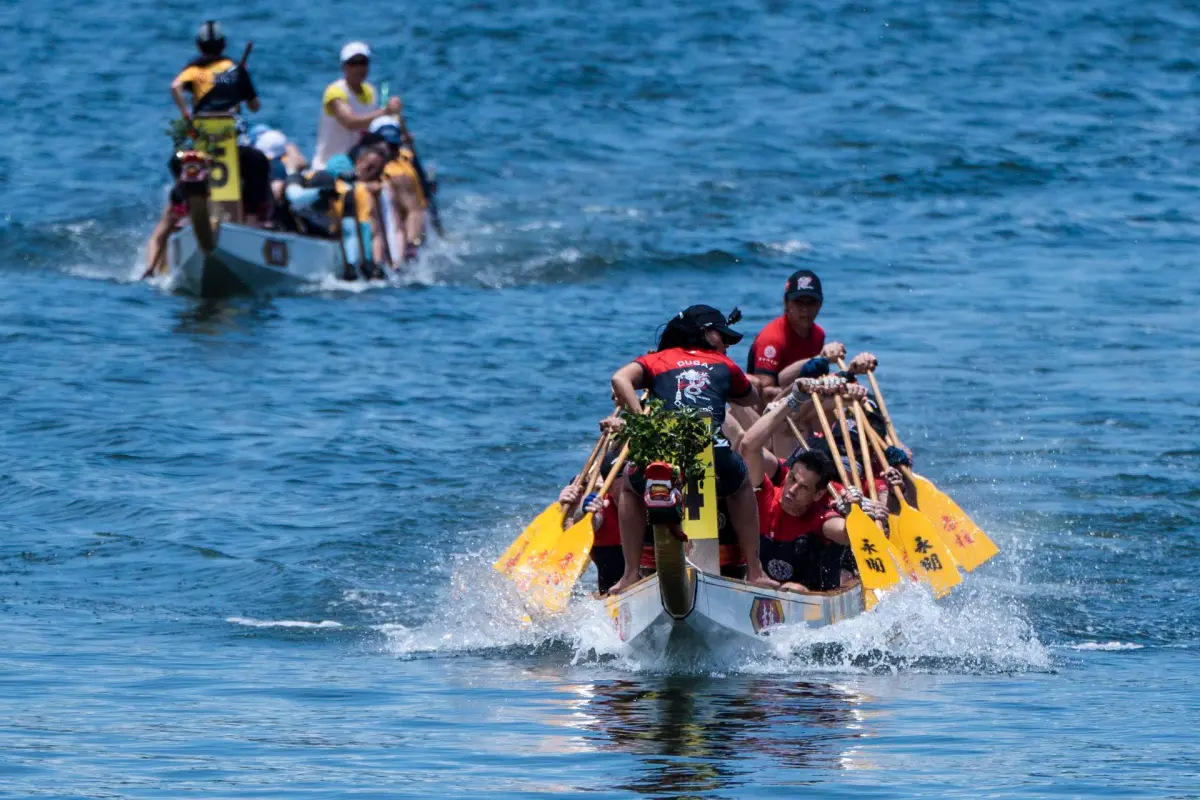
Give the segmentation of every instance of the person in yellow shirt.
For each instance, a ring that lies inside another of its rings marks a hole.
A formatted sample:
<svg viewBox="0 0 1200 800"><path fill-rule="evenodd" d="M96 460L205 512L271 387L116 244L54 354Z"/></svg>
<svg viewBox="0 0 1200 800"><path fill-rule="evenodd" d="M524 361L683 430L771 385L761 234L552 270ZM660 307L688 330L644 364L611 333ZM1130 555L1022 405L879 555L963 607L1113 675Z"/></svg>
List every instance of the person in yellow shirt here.
<svg viewBox="0 0 1200 800"><path fill-rule="evenodd" d="M346 154L358 144L361 134L366 132L375 119L386 114L397 114L400 110L399 98L390 99L384 108L380 107L376 88L367 81L371 51L364 42L350 42L343 47L340 54L343 77L327 86L322 98L321 114L318 123L317 143L312 162L314 169L325 169L331 160L337 156Z"/></svg>
<svg viewBox="0 0 1200 800"><path fill-rule="evenodd" d="M224 54L226 40L218 21L208 20L200 28L196 37L196 44L201 54L179 73L171 84L172 97L183 118L190 120L196 113L211 112L238 112L243 101L251 111L258 111L260 106L258 98L245 65L236 63ZM190 108L186 95L191 94Z"/></svg>

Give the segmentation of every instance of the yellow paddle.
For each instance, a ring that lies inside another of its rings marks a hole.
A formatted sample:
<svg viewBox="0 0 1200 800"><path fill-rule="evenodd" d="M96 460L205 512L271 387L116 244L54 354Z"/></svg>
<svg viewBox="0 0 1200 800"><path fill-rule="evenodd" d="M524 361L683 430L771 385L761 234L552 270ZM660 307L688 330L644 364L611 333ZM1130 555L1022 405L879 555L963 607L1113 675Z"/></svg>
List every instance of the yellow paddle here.
<svg viewBox="0 0 1200 800"><path fill-rule="evenodd" d="M873 590L886 590L900 583L901 579L896 564L900 563L890 543L881 530L857 504L852 506L846 520L847 534L856 560L864 589L872 591L865 603L869 609L877 598ZM820 425L829 445L835 466L843 486L849 488L849 484L828 419L817 393L812 393L811 397L817 412ZM840 396L834 401L840 405ZM843 432L846 424L842 420ZM852 470L857 471L852 462Z"/></svg>
<svg viewBox="0 0 1200 800"><path fill-rule="evenodd" d="M963 580L957 569L957 562L947 545L935 531L929 519L908 504L900 486L895 492L900 508L899 513L891 516L891 528L903 545L912 567L930 583L936 597L945 597L953 587ZM886 457L877 440L872 439L876 455L882 465L887 463Z"/></svg>
<svg viewBox="0 0 1200 800"><path fill-rule="evenodd" d="M564 521L570 509L562 507L556 500L537 516L494 563L494 569L508 575L518 563L522 555L536 538L547 542L562 533ZM587 475L608 439L608 434L602 434L591 452L583 469L572 484L579 486L587 479Z"/></svg>
<svg viewBox="0 0 1200 800"><path fill-rule="evenodd" d="M543 550L529 549L530 557L516 567L518 588L526 595L529 601L551 614L559 613L568 605L574 585L587 566L589 554L594 542L593 514L589 512L559 536ZM621 450L597 496L602 502L621 473L629 452L627 443ZM594 479L588 487L588 493L595 486Z"/></svg>
<svg viewBox="0 0 1200 800"><path fill-rule="evenodd" d="M917 503L919 510L929 518L961 566L969 573L999 553L999 548L949 496L942 492L928 479L914 473L905 465L900 470L913 482L917 492ZM874 443L882 449L883 442L874 430L867 430Z"/></svg>
<svg viewBox="0 0 1200 800"><path fill-rule="evenodd" d="M900 468L915 486L917 495L917 506L932 522L959 563L966 571L970 572L996 555L1000 550L968 515L947 495L941 491L928 479L914 474L909 467L905 466ZM893 444L900 443L873 372L868 370L868 377L881 413ZM872 439L879 439L878 434L871 428L866 431ZM839 359L839 364L844 369L844 365Z"/></svg>

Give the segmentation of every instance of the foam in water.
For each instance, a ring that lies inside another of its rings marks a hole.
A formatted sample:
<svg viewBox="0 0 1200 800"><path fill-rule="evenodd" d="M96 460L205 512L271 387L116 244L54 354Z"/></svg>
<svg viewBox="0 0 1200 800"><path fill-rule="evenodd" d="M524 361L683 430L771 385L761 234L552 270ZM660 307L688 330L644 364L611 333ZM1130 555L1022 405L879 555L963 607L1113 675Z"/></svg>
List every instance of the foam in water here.
<svg viewBox="0 0 1200 800"><path fill-rule="evenodd" d="M492 569L489 560L477 556L459 558L444 596L435 605L435 616L414 627L389 620L375 627L386 636L388 650L402 657L435 656L518 647L531 650L558 644L570 650L573 663L595 662L637 672L779 673L846 672L999 672L1044 670L1052 667L1049 651L1037 638L1019 602L998 588L964 585L950 598L936 602L926 588L914 585L889 595L874 611L830 627L781 626L757 646L734 642L726 649L664 659L655 654L643 653L618 639L603 604L588 601L583 591L594 580L586 574L567 613L551 618L530 617L510 581Z"/></svg>
<svg viewBox="0 0 1200 800"><path fill-rule="evenodd" d="M287 628L320 629L339 628L343 627L342 623L331 620L324 620L317 622L298 620L260 620L252 618L238 617L237 616L225 618L228 623L256 628Z"/></svg>
<svg viewBox="0 0 1200 800"><path fill-rule="evenodd" d="M1097 651L1110 652L1136 650L1142 649L1144 646L1134 643L1129 643L1114 641L1108 642L1087 642L1074 644L1067 646L1071 649L1079 651Z"/></svg>

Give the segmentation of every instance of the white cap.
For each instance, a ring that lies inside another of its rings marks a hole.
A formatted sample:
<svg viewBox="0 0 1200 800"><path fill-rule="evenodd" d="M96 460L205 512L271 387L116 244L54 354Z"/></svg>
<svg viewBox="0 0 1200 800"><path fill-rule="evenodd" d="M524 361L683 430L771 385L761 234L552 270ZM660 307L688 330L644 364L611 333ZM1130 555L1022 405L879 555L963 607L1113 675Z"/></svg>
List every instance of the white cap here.
<svg viewBox="0 0 1200 800"><path fill-rule="evenodd" d="M352 58L360 56L370 58L371 54L370 49L366 43L359 41L354 41L344 45L340 52L340 62L344 63Z"/></svg>
<svg viewBox="0 0 1200 800"><path fill-rule="evenodd" d="M387 115L374 118L369 125L369 131L374 133L385 127L394 127L399 128L400 124L397 117Z"/></svg>
<svg viewBox="0 0 1200 800"><path fill-rule="evenodd" d="M286 136L279 130L272 129L261 133L254 142L254 147L259 150L270 159L280 158L284 155L288 141Z"/></svg>

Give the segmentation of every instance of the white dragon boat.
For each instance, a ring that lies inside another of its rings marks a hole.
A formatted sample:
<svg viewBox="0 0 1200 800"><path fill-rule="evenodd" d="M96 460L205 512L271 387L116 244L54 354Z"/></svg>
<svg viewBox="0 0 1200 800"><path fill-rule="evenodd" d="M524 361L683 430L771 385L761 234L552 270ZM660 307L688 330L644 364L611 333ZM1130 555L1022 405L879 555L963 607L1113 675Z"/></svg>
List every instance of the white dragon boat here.
<svg viewBox="0 0 1200 800"><path fill-rule="evenodd" d="M756 646L779 625L803 625L812 629L828 626L859 615L864 609L863 589L857 579L830 592L799 592L764 589L740 580L720 576L712 557L704 568L684 556L684 544L664 526L655 525L656 572L619 593L603 599L618 638L635 649L664 655L681 646L698 646L702 649L735 646Z"/></svg>
<svg viewBox="0 0 1200 800"><path fill-rule="evenodd" d="M197 118L196 125L223 138L206 153L194 151L182 154L180 184L187 201L189 222L171 235L167 247L167 263L175 289L206 298L216 298L239 294L278 294L335 280L356 280L372 275L382 281L382 272L366 261L351 266L340 239L326 239L241 224L241 197L236 138L230 117L223 116ZM390 214L385 213L390 247L398 246Z"/></svg>

